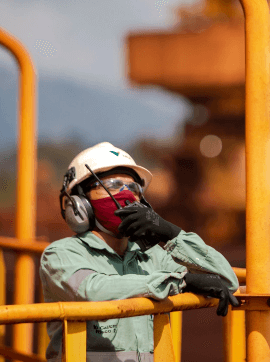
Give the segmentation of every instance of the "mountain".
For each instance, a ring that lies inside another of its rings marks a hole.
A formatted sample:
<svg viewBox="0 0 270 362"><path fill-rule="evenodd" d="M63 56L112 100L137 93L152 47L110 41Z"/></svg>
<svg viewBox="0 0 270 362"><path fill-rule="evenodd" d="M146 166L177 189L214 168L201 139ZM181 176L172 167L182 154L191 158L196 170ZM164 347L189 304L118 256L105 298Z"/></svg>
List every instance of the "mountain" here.
<svg viewBox="0 0 270 362"><path fill-rule="evenodd" d="M52 74L38 75L38 134L39 140L48 140L57 141L65 139L72 140L75 135L84 139L86 143L90 142L94 144L103 141L108 141L122 148L140 138L169 138L173 136L176 126L186 117L187 109L185 102L182 98L156 88L137 90L131 90L99 84L80 83L71 78ZM0 150L15 144L17 132L17 86L18 76L16 68L12 70L0 66L0 120L1 124L0 143Z"/></svg>

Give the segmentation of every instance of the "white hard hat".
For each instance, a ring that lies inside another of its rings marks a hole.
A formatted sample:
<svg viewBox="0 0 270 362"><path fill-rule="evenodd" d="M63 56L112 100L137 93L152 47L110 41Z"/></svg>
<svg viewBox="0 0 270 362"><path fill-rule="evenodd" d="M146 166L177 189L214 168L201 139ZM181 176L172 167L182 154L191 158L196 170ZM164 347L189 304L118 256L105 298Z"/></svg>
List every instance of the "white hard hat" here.
<svg viewBox="0 0 270 362"><path fill-rule="evenodd" d="M67 169L75 168L75 177L69 184L66 190L69 193L74 186L80 183L86 179L91 176L91 174L84 164L88 164L89 166L95 173L104 172L116 167L122 166L123 167L127 167L135 171L140 177L144 182L143 191L145 191L150 183L152 178L152 173L145 168L137 165L128 153L114 146L108 142L103 142L94 146L83 151L76 156L71 163Z"/></svg>

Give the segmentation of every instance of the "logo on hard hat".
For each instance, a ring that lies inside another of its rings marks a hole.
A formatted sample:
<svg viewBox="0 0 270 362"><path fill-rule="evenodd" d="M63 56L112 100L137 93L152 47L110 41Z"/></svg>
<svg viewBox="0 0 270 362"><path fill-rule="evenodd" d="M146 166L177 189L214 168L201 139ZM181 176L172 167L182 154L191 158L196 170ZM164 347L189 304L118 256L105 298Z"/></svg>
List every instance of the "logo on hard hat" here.
<svg viewBox="0 0 270 362"><path fill-rule="evenodd" d="M117 156L119 156L119 152L112 151L108 151L116 155Z"/></svg>

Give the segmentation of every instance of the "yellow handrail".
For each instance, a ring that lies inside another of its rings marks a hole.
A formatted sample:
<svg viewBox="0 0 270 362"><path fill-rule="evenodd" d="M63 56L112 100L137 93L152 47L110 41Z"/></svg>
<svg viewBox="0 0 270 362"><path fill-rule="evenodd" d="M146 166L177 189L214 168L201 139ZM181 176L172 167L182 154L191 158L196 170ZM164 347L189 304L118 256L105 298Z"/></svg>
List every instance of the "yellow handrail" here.
<svg viewBox="0 0 270 362"><path fill-rule="evenodd" d="M36 218L36 162L37 158L36 145L36 73L33 62L28 52L23 44L15 37L10 34L2 28L0 28L0 44L8 49L15 58L19 67L19 99L18 118L19 133L17 175L16 221L16 236L21 243L24 240L34 240L35 236ZM28 255L19 255L16 261L15 268L15 286L14 303L20 304L27 303L32 303L34 299L34 260ZM14 326L13 341L14 348L24 352L32 352L32 325L21 325L19 326Z"/></svg>
<svg viewBox="0 0 270 362"><path fill-rule="evenodd" d="M124 300L95 302L66 302L44 303L17 305L12 305L0 306L0 324L8 324L30 322L43 322L53 320L92 320L96 319L100 320L114 318L122 318L142 315L162 313L174 311L210 307L218 305L218 299L208 298L190 293L185 293L170 297L162 301L156 301L146 298L132 298Z"/></svg>
<svg viewBox="0 0 270 362"><path fill-rule="evenodd" d="M166 299L162 301L156 301L145 298L133 298L125 300L98 302L67 302L43 303L24 305L18 305L0 306L0 324L7 324L31 322L47 322L53 320L63 320L63 350L62 361L69 362L86 362L86 320L100 320L114 318L122 318L150 314L154 314L154 362L175 362L174 351L168 316L163 314L165 312L215 306L219 303L217 299L208 299L201 296L190 293L183 293ZM6 351L15 355L19 357L19 355L16 351ZM2 354L5 355L5 350L2 348ZM81 347L78 352L78 346Z"/></svg>
<svg viewBox="0 0 270 362"><path fill-rule="evenodd" d="M216 306L220 302L216 299L209 299L202 296L191 293L186 293L173 296L161 301L156 301L146 298L134 298L123 300L95 302L67 302L45 303L22 305L18 305L0 306L0 324L7 324L31 322L47 322L53 320L63 320L63 349L62 361L69 362L86 362L86 320L99 320L115 318L123 318L149 314L154 314L154 362L175 362L175 356L168 318L164 313L183 310ZM235 294L241 297L240 289ZM78 352L78 345L82 346ZM237 355L244 356L242 352ZM4 348L2 353L5 354Z"/></svg>
<svg viewBox="0 0 270 362"><path fill-rule="evenodd" d="M36 254L41 254L44 250L50 243L41 240L32 242L25 240L24 243L18 242L16 238L4 237L0 236L0 247L4 249L9 249L13 250L17 252L26 252ZM181 350L182 328L182 311L177 311L170 314L172 336L175 358L176 362L181 362ZM230 311L229 313L230 317L225 318L223 321L224 327L224 331L226 331L226 335L224 335L224 341L226 342L224 348L226 354L229 354L229 350L231 355L235 355L239 356L239 351L237 354L234 352L235 348L230 348L228 341L230 341L229 337L233 332L234 330L238 331L240 327L244 326L244 320L240 323L231 323L230 320L234 321L235 317L234 318L235 311ZM49 340L46 331L46 323L39 323L38 331L39 339L38 350L40 356L45 356L46 348ZM245 282L246 269L242 268L233 268L238 278L239 282ZM236 314L245 313L242 311Z"/></svg>
<svg viewBox="0 0 270 362"><path fill-rule="evenodd" d="M266 0L241 0L246 20L246 137L247 195L247 293L270 294L270 244L268 240L270 232L270 133L269 110L269 9ZM36 139L35 134L35 71L30 56L22 44L15 38L0 28L0 43L10 50L17 59L20 69L20 106L18 114L20 115L20 130L17 197L16 238L22 242L34 240L35 230ZM119 307L113 302L101 302L109 314L105 318L125 315L142 315L137 313L141 306L144 314L152 314L195 308L211 306L210 300L205 301L203 297L185 294L169 298L163 302L155 302L148 300L142 305L134 299L129 299L127 305L122 304L119 315ZM264 305L264 311L247 310L247 334L248 358L249 362L262 362L270 359L270 332L269 328L270 320L270 313ZM34 284L34 264L30 256L22 255L18 259L15 270L15 303L33 302L33 289L29 286ZM41 316L36 315L36 305L26 305L0 307L0 318L2 324L13 323L21 323L35 321ZM71 319L77 320L78 316L75 312L79 312L80 318L86 319L90 316L75 310L80 305L83 311L82 303L50 303L44 310L38 309L43 316L45 322L52 311L61 319L71 313ZM31 328L16 326L15 332L14 346L21 350L30 352L32 348ZM176 301L177 297L182 298L183 305L178 308ZM159 310L156 304L165 303L165 310ZM241 270L243 281L246 274ZM91 306L95 309L95 304L91 301ZM87 310L89 313L89 302L87 302ZM46 306L39 303L39 307ZM14 321L10 322L16 314ZM216 306L217 301L213 302Z"/></svg>

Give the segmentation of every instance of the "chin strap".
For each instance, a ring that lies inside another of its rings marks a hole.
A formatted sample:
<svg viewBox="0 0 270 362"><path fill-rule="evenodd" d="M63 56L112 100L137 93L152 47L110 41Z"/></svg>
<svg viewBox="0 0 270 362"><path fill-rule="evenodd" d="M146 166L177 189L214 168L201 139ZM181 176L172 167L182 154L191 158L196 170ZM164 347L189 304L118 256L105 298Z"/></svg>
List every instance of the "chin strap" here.
<svg viewBox="0 0 270 362"><path fill-rule="evenodd" d="M107 229L100 224L97 220L96 218L95 220L96 226L102 231L114 237L118 237L117 236Z"/></svg>

